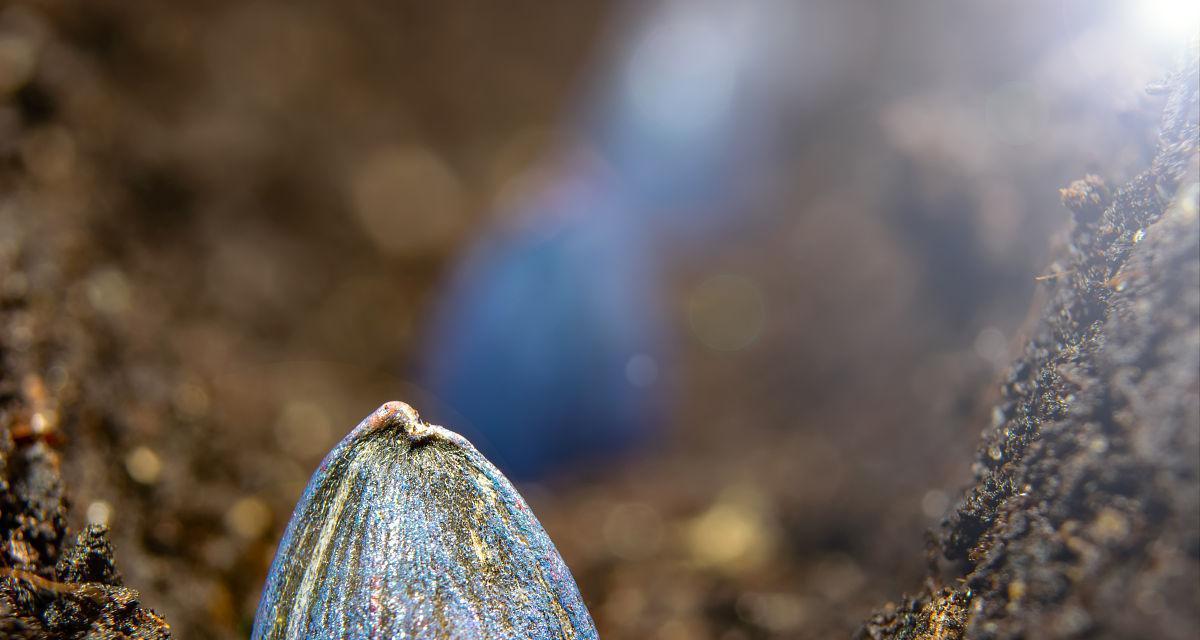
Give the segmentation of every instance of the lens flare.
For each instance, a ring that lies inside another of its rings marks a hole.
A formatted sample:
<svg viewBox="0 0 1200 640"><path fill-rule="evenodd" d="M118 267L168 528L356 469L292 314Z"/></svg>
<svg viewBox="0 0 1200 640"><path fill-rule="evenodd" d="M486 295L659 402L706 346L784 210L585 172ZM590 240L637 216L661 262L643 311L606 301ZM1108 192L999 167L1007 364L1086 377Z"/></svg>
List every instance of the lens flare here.
<svg viewBox="0 0 1200 640"><path fill-rule="evenodd" d="M1168 38L1175 42L1200 36L1200 4L1194 0L1136 0L1130 3L1130 9L1139 27L1152 36L1160 38Z"/></svg>

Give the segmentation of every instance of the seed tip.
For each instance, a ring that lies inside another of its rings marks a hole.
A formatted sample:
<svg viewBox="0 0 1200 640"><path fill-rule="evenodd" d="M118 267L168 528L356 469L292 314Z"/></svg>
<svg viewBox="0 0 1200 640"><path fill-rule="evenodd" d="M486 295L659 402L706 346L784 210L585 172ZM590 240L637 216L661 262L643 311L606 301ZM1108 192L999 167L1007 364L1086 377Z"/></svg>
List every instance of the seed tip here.
<svg viewBox="0 0 1200 640"><path fill-rule="evenodd" d="M389 401L382 405L376 412L379 426L392 425L399 427L402 433L413 443L428 439L433 434L429 426L420 420L418 412L408 404L400 401Z"/></svg>
<svg viewBox="0 0 1200 640"><path fill-rule="evenodd" d="M381 406L376 412L383 417L396 419L397 421L406 425L419 424L420 420L418 412L408 404L400 401L388 401Z"/></svg>

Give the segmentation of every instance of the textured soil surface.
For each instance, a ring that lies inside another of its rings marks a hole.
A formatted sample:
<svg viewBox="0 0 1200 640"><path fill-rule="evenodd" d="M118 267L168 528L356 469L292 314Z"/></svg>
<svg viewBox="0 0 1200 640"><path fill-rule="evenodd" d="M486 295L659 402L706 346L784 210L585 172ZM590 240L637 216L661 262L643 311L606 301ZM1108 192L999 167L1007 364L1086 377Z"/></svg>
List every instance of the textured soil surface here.
<svg viewBox="0 0 1200 640"><path fill-rule="evenodd" d="M1055 292L1022 358L1013 366L978 455L975 483L937 534L931 550L934 569L925 592L877 614L858 635L864 638L1191 638L1200 626L1200 248L1200 216L1197 211L1197 118L1200 108L1196 51L1191 51L1189 63L1171 81L1158 154L1149 170L1112 192L1093 176L1063 189L1063 200L1077 216L1069 255L1054 265Z"/></svg>
<svg viewBox="0 0 1200 640"><path fill-rule="evenodd" d="M1064 1L1049 18L1042 3L854 3L830 0L779 66L812 82L793 101L770 163L748 168L741 227L677 257L665 302L677 331L677 361L659 363L659 380L676 400L672 423L643 454L519 487L565 558L605 640L738 640L864 637L1180 637L1198 625L1198 573L1196 94L1194 66L1147 93L1166 67L1138 66L1104 26L1101 3ZM406 400L426 414L433 402L412 380L428 308L463 249L500 219L503 202L538 178L538 158L572 133L562 128L611 18L609 3L461 3L101 0L0 2L0 636L22 638L245 638L276 541L316 463L359 419L388 399ZM716 352L694 336L689 300L706 280L733 272L761 293L760 334L739 352ZM359 187L397 168L425 176L384 198L398 229L364 225ZM825 36L823 24L853 25L852 50Z"/></svg>

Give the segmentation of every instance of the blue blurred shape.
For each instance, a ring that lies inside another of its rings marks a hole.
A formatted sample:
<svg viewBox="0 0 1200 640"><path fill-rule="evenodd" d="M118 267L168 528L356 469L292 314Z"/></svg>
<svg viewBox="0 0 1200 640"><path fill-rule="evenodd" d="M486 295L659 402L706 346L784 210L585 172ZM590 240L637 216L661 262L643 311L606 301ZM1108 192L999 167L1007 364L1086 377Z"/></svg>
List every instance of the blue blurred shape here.
<svg viewBox="0 0 1200 640"><path fill-rule="evenodd" d="M525 224L484 240L463 266L437 314L425 385L465 420L464 429L505 472L522 479L536 478L559 464L618 452L648 432L661 417L662 402L653 381L629 371L631 362L660 362L661 340L654 275L643 234L600 193L590 190L564 206L565 216L552 213L528 218Z"/></svg>
<svg viewBox="0 0 1200 640"><path fill-rule="evenodd" d="M457 414L454 419L508 475L533 480L554 469L628 450L652 439L665 415L666 396L660 376L670 341L661 321L663 303L658 281L671 240L698 233L710 238L730 209L722 206L738 163L738 149L761 127L738 93L744 74L762 54L759 28L767 22L769 4L698 1L637 5L615 49L614 64L600 79L582 111L586 150L600 157L601 171L569 167L518 216L519 223L491 230L470 251L434 315L424 372L424 386Z"/></svg>

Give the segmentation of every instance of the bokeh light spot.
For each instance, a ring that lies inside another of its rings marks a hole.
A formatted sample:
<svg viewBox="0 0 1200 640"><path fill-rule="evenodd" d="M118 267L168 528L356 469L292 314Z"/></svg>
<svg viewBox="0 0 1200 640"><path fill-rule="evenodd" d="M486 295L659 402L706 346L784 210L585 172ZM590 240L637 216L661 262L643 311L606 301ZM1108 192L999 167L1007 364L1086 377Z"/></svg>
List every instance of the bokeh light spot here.
<svg viewBox="0 0 1200 640"><path fill-rule="evenodd" d="M352 209L362 228L376 245L387 253L403 256L422 255L442 248L453 238L461 223L464 195L459 179L443 161L426 148L409 146L387 148L373 152L357 168L350 177L349 189Z"/></svg>
<svg viewBox="0 0 1200 640"><path fill-rule="evenodd" d="M329 448L332 440L332 427L330 419L321 406L313 402L302 400L287 402L275 424L275 433L276 441L283 450L299 459L305 459L320 456Z"/></svg>
<svg viewBox="0 0 1200 640"><path fill-rule="evenodd" d="M657 362L651 357L645 354L637 354L630 358L626 365L625 372L628 382L632 385L639 388L645 388L653 385L657 380L659 371Z"/></svg>
<svg viewBox="0 0 1200 640"><path fill-rule="evenodd" d="M14 34L0 34L0 94L7 94L24 84L32 75L36 67L37 59L37 53L33 40Z"/></svg>
<svg viewBox="0 0 1200 640"><path fill-rule="evenodd" d="M254 539L264 534L270 525L271 517L270 508L260 499L253 497L245 497L234 503L226 513L225 522L229 529L236 535L244 539Z"/></svg>
<svg viewBox="0 0 1200 640"><path fill-rule="evenodd" d="M628 559L642 558L652 556L658 552L663 534L662 519L655 509L643 503L624 503L616 506L611 510L605 520L602 532L608 550L617 557Z"/></svg>
<svg viewBox="0 0 1200 640"><path fill-rule="evenodd" d="M1008 340L1004 333L994 326L987 326L978 333L973 344L973 349L978 356L997 368L1003 367L1007 360L1008 348Z"/></svg>
<svg viewBox="0 0 1200 640"><path fill-rule="evenodd" d="M126 312L130 306L132 294L127 279L119 269L109 267L97 271L88 278L86 285L86 291L87 299L96 310L108 315L117 316Z"/></svg>
<svg viewBox="0 0 1200 640"><path fill-rule="evenodd" d="M161 474L162 462L158 455L148 447L142 446L136 448L128 454L125 460L126 469L132 479L142 484L150 485L155 483Z"/></svg>
<svg viewBox="0 0 1200 640"><path fill-rule="evenodd" d="M86 517L88 524L93 524L103 526L108 526L112 513L112 507L108 502L101 500L90 502L86 510Z"/></svg>
<svg viewBox="0 0 1200 640"><path fill-rule="evenodd" d="M762 333L766 323L766 303L760 288L756 283L742 276L722 274L710 278L699 285L690 296L687 306L688 319L694 335L702 344L716 351L736 351L744 349L754 343Z"/></svg>
<svg viewBox="0 0 1200 640"><path fill-rule="evenodd" d="M921 509L925 516L932 520L938 520L945 516L946 512L950 505L950 498L947 493L941 490L934 489L925 493L921 501Z"/></svg>

